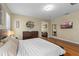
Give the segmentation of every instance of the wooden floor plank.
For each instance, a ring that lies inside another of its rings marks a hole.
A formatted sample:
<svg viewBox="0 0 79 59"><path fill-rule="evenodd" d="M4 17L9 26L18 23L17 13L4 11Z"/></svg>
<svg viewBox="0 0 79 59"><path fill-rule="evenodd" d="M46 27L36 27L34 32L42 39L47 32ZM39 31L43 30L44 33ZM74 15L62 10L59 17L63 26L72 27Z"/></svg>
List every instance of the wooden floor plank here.
<svg viewBox="0 0 79 59"><path fill-rule="evenodd" d="M48 38L47 40L50 42L54 43L60 46L64 47L64 48L66 52L67 53L63 55L68 56L79 56L79 44L77 44L65 41L53 38Z"/></svg>

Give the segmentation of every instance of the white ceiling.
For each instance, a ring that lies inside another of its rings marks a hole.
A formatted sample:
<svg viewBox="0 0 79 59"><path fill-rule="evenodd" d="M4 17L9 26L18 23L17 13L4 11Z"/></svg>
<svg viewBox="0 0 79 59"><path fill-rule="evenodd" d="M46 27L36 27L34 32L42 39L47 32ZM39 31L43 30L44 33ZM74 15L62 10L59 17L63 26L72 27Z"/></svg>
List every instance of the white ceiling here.
<svg viewBox="0 0 79 59"><path fill-rule="evenodd" d="M44 11L43 8L44 6L48 4L49 3L8 3L7 5L9 9L10 9L12 13L23 15L28 16L36 17L44 19L56 18L65 14L67 14L77 10L79 10L79 4L77 4L73 5L73 6L68 3L52 3L50 4L54 5L55 8L51 11Z"/></svg>

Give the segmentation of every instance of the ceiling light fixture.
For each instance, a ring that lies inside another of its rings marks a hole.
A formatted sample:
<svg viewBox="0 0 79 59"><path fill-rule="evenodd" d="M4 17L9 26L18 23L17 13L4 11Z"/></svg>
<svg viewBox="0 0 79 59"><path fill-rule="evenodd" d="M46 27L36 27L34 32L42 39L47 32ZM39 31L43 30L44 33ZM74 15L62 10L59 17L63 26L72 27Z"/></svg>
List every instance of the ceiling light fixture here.
<svg viewBox="0 0 79 59"><path fill-rule="evenodd" d="M45 7L44 5L44 10L46 11L50 11L55 7L52 5L46 5Z"/></svg>

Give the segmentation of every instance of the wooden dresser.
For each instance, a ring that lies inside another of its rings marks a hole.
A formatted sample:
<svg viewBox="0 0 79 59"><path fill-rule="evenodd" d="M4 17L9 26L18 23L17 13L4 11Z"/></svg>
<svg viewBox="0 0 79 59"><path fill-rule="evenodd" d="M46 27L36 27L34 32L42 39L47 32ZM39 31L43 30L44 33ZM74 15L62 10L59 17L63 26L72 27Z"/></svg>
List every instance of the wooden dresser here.
<svg viewBox="0 0 79 59"><path fill-rule="evenodd" d="M38 37L38 31L24 31L23 34L23 41L25 39L36 38Z"/></svg>

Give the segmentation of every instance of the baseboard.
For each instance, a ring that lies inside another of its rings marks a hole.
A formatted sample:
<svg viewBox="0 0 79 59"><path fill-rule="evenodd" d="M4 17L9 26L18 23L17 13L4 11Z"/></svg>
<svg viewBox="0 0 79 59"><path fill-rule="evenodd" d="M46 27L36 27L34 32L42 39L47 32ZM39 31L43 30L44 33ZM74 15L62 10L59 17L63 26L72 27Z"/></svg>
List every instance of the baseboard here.
<svg viewBox="0 0 79 59"><path fill-rule="evenodd" d="M60 40L67 41L72 43L79 44L79 42L76 42L65 39L54 36L51 36L51 38L55 38Z"/></svg>

